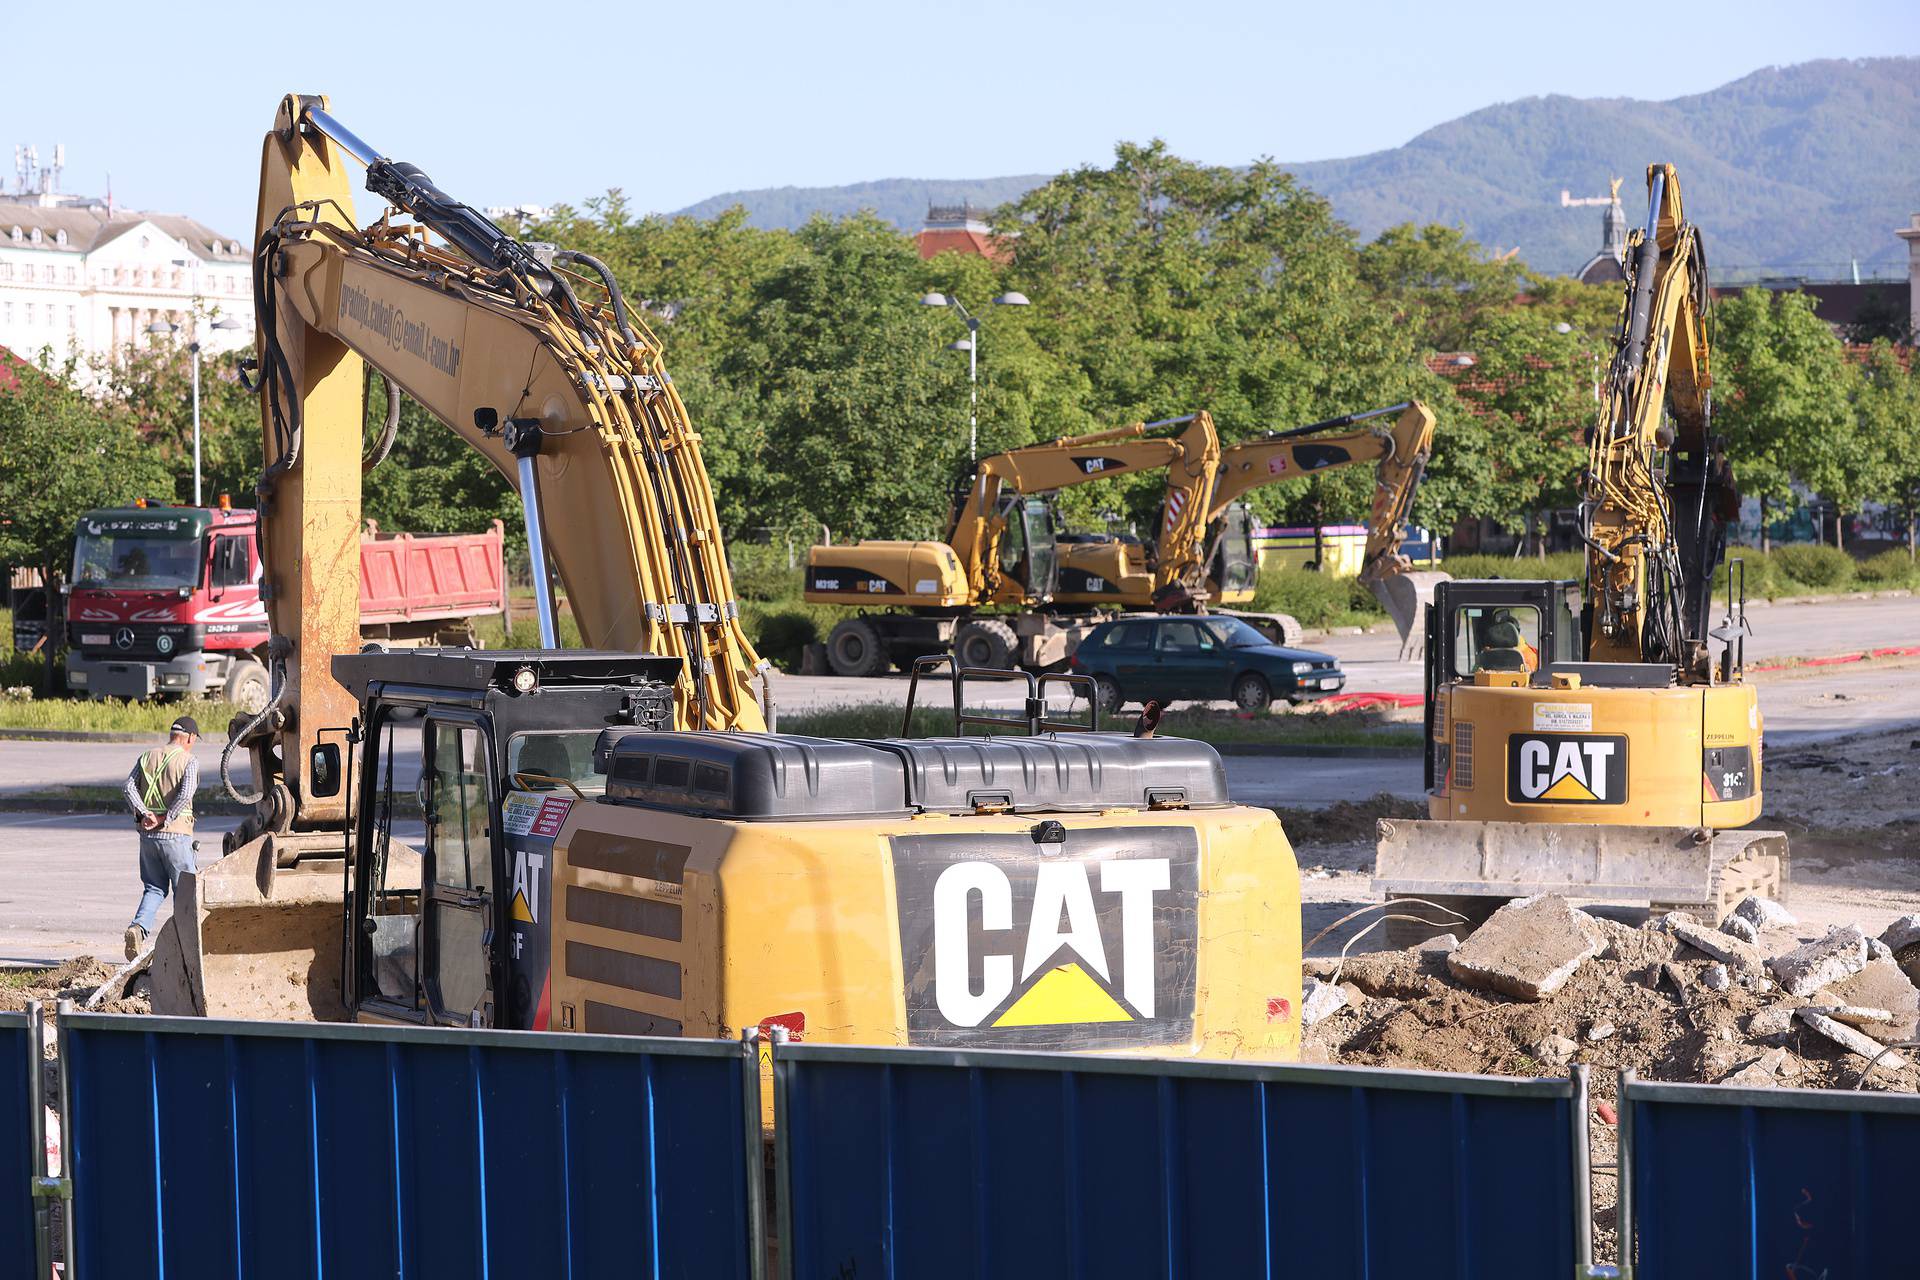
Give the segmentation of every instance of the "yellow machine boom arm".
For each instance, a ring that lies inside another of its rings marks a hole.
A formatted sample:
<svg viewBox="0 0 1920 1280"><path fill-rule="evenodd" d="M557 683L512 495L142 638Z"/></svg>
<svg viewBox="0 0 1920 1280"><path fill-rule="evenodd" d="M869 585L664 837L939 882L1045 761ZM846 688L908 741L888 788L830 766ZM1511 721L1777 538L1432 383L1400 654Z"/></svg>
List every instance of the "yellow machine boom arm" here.
<svg viewBox="0 0 1920 1280"><path fill-rule="evenodd" d="M1000 500L1003 493L1036 494L1144 470L1166 468L1168 476L1155 586L1190 575L1202 565L1208 498L1221 450L1211 415L1204 411L1188 416L1059 439L1010 450L981 459L967 496L953 517L948 541L974 581L976 600L991 599L998 540L1005 523ZM1179 424L1185 428L1174 436L1147 436L1149 429Z"/></svg>
<svg viewBox="0 0 1920 1280"><path fill-rule="evenodd" d="M1731 472L1711 433L1711 381L1706 320L1709 298L1704 250L1697 228L1684 218L1678 181L1672 165L1656 164L1648 168L1649 208L1647 225L1630 233L1626 253L1626 294L1583 485L1583 533L1587 547L1587 600L1590 660L1673 663L1685 679L1710 679L1705 629L1714 569L1722 553L1724 520L1737 506Z"/></svg>
<svg viewBox="0 0 1920 1280"><path fill-rule="evenodd" d="M533 250L441 192L418 169L380 156L331 117L322 98L289 95L264 143L255 273L266 465L260 486L261 546L276 668L273 703L245 729L266 798L265 829L327 826L346 817L350 796L314 797L298 776L320 727L347 723L356 704L328 671L332 656L359 648L357 555L364 413L363 360L415 399L514 482L528 508L545 644L554 626L539 547L551 553L587 646L677 657L686 665L676 696L676 724L688 728L761 728L751 682L761 662L742 631L699 439L663 365L660 343L627 308L609 272L586 255ZM367 185L421 225L399 224L391 212L364 230L356 226L349 186L350 162L366 165ZM276 738L284 776L273 778Z"/></svg>

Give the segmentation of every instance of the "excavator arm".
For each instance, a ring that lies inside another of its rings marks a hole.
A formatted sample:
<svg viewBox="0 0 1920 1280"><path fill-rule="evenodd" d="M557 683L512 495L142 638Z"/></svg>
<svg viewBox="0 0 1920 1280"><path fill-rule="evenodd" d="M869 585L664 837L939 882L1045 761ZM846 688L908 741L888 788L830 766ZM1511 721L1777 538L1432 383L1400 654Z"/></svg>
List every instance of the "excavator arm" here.
<svg viewBox="0 0 1920 1280"><path fill-rule="evenodd" d="M1225 446L1214 487L1208 524L1221 518L1233 503L1257 487L1347 466L1377 462L1376 482L1367 525L1368 536L1360 579L1367 583L1393 618L1404 642L1417 632L1420 608L1431 601L1433 584L1446 578L1443 574L1412 574L1410 562L1401 553L1412 504L1431 454L1436 415L1420 401L1411 401L1385 408L1351 414ZM1323 433L1390 414L1398 414L1393 423L1342 434Z"/></svg>
<svg viewBox="0 0 1920 1280"><path fill-rule="evenodd" d="M662 361L660 343L626 304L609 271L586 255L519 243L473 209L446 196L417 168L385 158L331 117L324 98L288 96L263 147L255 275L266 465L259 487L262 559L275 674L273 700L241 732L264 788L257 830L336 827L350 814L350 794L319 798L298 776L321 727L348 723L356 705L328 670L332 656L359 649L357 540L362 469L363 361L428 410L515 483L525 505L545 645L557 644L543 549L556 565L586 645L680 658L675 721L683 728L762 728L751 684L761 665L741 627L700 443ZM349 181L363 165L366 185L395 208L364 230L356 224Z"/></svg>
<svg viewBox="0 0 1920 1280"><path fill-rule="evenodd" d="M948 541L973 582L976 600L997 600L997 547L1006 527L1005 495L1042 493L1134 472L1164 468L1169 473L1155 576L1156 587L1191 576L1202 565L1208 496L1220 455L1219 441L1210 413L1202 413L1059 439L991 455L980 462L966 496L953 517ZM1185 428L1174 436L1147 436L1148 430L1180 424Z"/></svg>
<svg viewBox="0 0 1920 1280"><path fill-rule="evenodd" d="M1707 323L1709 292L1704 249L1698 230L1684 215L1678 181L1672 165L1656 164L1648 168L1649 207L1647 225L1630 233L1626 253L1626 293L1598 422L1591 433L1589 464L1583 479L1583 534L1587 548L1588 653L1591 660L1671 663L1685 680L1711 680L1707 626L1714 572L1724 548L1724 526L1739 505L1730 468L1711 431L1711 380Z"/></svg>

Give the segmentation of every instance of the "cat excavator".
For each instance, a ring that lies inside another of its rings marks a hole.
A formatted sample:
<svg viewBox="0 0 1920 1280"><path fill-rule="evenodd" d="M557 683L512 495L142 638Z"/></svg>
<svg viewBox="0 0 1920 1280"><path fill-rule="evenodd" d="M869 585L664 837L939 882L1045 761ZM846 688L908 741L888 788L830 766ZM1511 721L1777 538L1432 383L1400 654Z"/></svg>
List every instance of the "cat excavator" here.
<svg viewBox="0 0 1920 1280"><path fill-rule="evenodd" d="M1623 307L1581 483L1585 581L1459 581L1440 584L1426 620L1428 821L1383 821L1374 884L1384 896L1438 899L1474 921L1508 898L1550 892L1687 909L1715 923L1748 892L1783 898L1789 879L1789 849L1782 832L1743 830L1761 815L1762 717L1755 688L1743 680L1745 601L1740 562L1728 563L1726 609L1713 627L1715 576L1724 561L1726 524L1737 517L1738 495L1721 438L1713 433L1706 259L1700 230L1686 219L1673 166L1649 166L1647 220L1628 239ZM1403 944L1428 926L1399 928Z"/></svg>
<svg viewBox="0 0 1920 1280"><path fill-rule="evenodd" d="M1449 580L1445 573L1416 571L1401 551L1412 506L1431 454L1436 417L1424 403L1410 401L1383 408L1347 414L1294 429L1272 433L1223 447L1207 522L1222 546L1234 542L1250 518L1242 499L1252 489L1336 468L1376 462L1376 481L1367 524L1367 542L1360 576L1393 621L1403 642L1402 657L1417 657L1424 636L1423 613L1439 583ZM1237 589L1227 578L1235 561L1230 556L1216 563L1217 597L1227 606L1252 600L1253 584L1250 580ZM1334 435L1324 434L1388 415L1398 415L1392 423Z"/></svg>
<svg viewBox="0 0 1920 1280"><path fill-rule="evenodd" d="M1210 413L1200 413L1033 444L981 458L950 513L946 541L871 540L814 546L809 552L804 597L809 602L882 607L842 621L828 637L828 662L836 675L867 676L949 648L964 667L1043 668L1065 660L1073 627L1053 611L1071 564L1071 585L1085 596L1090 575L1127 583L1138 595L1201 590L1207 497L1219 457L1219 441ZM1135 472L1166 469L1168 493L1154 562L1130 565L1124 543L1061 544L1047 494L1065 487ZM1148 435L1157 429L1176 426L1178 434Z"/></svg>
<svg viewBox="0 0 1920 1280"><path fill-rule="evenodd" d="M264 142L254 282L264 449L262 562L275 654L270 705L232 730L255 764L255 812L224 858L178 880L175 912L150 954L157 1012L717 1037L777 1026L816 1041L1288 1059L1300 1043L1300 916L1296 863L1274 813L1231 803L1220 758L1208 745L1050 721L1041 680L1027 675L1029 715L984 726L1006 736L833 741L767 732L751 693L762 668L740 626L698 440L650 334L609 272L588 255L521 242L346 129L322 97L288 96ZM514 482L524 512L543 648L359 650L355 572L361 471L390 447L394 417L363 456L364 364L421 403ZM590 649L558 649L549 555ZM357 172L393 209L364 227L355 218L350 179ZM960 713L966 672L953 671L956 734L984 718Z"/></svg>

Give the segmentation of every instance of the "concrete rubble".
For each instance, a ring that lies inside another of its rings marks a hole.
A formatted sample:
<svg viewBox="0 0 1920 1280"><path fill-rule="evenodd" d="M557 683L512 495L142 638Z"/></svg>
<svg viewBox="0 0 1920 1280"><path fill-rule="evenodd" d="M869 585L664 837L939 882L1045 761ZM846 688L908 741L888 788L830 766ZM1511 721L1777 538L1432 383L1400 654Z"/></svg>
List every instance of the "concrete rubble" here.
<svg viewBox="0 0 1920 1280"><path fill-rule="evenodd" d="M1668 931L1682 943L1726 965L1730 971L1753 974L1765 972L1767 953L1755 944L1716 930L1711 930L1689 919L1678 919L1668 916Z"/></svg>
<svg viewBox="0 0 1920 1280"><path fill-rule="evenodd" d="M1542 895L1510 902L1499 909L1461 945L1445 957L1448 970L1461 983L1536 1002L1555 993L1587 960L1601 951L1604 938L1592 918L1556 895Z"/></svg>
<svg viewBox="0 0 1920 1280"><path fill-rule="evenodd" d="M1725 991L1732 983L1727 966L1722 963L1715 963L1707 967L1701 979L1701 984L1709 990L1716 992Z"/></svg>
<svg viewBox="0 0 1920 1280"><path fill-rule="evenodd" d="M1341 987L1316 978L1309 981L1302 1002L1302 1026L1311 1027L1348 1005L1347 996Z"/></svg>
<svg viewBox="0 0 1920 1280"><path fill-rule="evenodd" d="M1852 925L1833 928L1824 938L1803 945L1767 961L1768 969L1788 994L1804 997L1865 968L1869 957L1866 936Z"/></svg>
<svg viewBox="0 0 1920 1280"><path fill-rule="evenodd" d="M1730 916L1739 918L1751 925L1759 933L1769 929L1792 927L1798 923L1796 918L1781 904L1771 899L1750 894L1733 908Z"/></svg>
<svg viewBox="0 0 1920 1280"><path fill-rule="evenodd" d="M1757 943L1758 929L1753 923L1740 916L1730 914L1720 923L1720 931L1749 943Z"/></svg>
<svg viewBox="0 0 1920 1280"><path fill-rule="evenodd" d="M1867 1059L1877 1059L1879 1065L1899 1070L1907 1066L1907 1060L1895 1050L1889 1049L1854 1028L1809 1008L1797 1010L1796 1016L1811 1029L1851 1052Z"/></svg>
<svg viewBox="0 0 1920 1280"><path fill-rule="evenodd" d="M1889 960L1874 960L1859 972L1830 985L1820 995L1820 1002L1885 1011L1887 1016L1876 1020L1877 1025L1862 1027L1871 1035L1886 1042L1913 1039L1920 1030L1920 992L1896 964Z"/></svg>
<svg viewBox="0 0 1920 1280"><path fill-rule="evenodd" d="M1896 953L1909 946L1920 944L1920 914L1910 914L1894 921L1879 937L1879 941Z"/></svg>

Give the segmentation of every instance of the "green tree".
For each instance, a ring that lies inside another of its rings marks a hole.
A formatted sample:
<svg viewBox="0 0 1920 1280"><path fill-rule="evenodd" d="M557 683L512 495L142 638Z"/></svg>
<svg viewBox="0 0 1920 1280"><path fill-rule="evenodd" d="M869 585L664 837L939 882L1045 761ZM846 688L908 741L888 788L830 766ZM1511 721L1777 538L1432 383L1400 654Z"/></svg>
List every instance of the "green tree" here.
<svg viewBox="0 0 1920 1280"><path fill-rule="evenodd" d="M117 361L101 359L93 364L92 373L102 399L127 414L174 479L159 496L183 503L192 501L193 380L191 352L184 343L156 343L143 349L127 349ZM221 493L230 494L235 505L250 506L261 465L261 433L258 398L243 387L237 370L241 352L203 357L201 372L202 500L213 504Z"/></svg>
<svg viewBox="0 0 1920 1280"><path fill-rule="evenodd" d="M0 564L39 569L52 600L70 562L76 521L85 510L131 502L134 498L168 492L172 480L163 461L141 436L130 417L80 391L76 362L71 359L59 366L14 366L10 385L0 385ZM47 644L46 681L51 688L54 643Z"/></svg>
<svg viewBox="0 0 1920 1280"><path fill-rule="evenodd" d="M1525 266L1514 257L1489 258L1484 250L1459 228L1435 224L1418 227L1402 224L1388 228L1358 252L1359 276L1400 323L1413 326L1423 347L1436 351L1461 351L1482 314L1511 307L1525 280Z"/></svg>
<svg viewBox="0 0 1920 1280"><path fill-rule="evenodd" d="M1902 515L1910 558L1917 554L1916 524L1920 524L1920 373L1914 369L1911 348L1903 353L1883 338L1873 343L1859 371L1854 387L1853 404L1856 426L1854 437L1860 448L1871 451L1875 458L1875 484L1865 497L1885 504Z"/></svg>
<svg viewBox="0 0 1920 1280"><path fill-rule="evenodd" d="M1851 447L1852 414L1847 395L1849 375L1840 341L1815 314L1810 294L1772 291L1755 287L1718 303L1714 315L1715 424L1726 443L1740 491L1759 500L1763 550L1770 548L1769 509L1796 501L1792 485L1796 479L1816 488L1828 484L1849 489L1844 453Z"/></svg>

